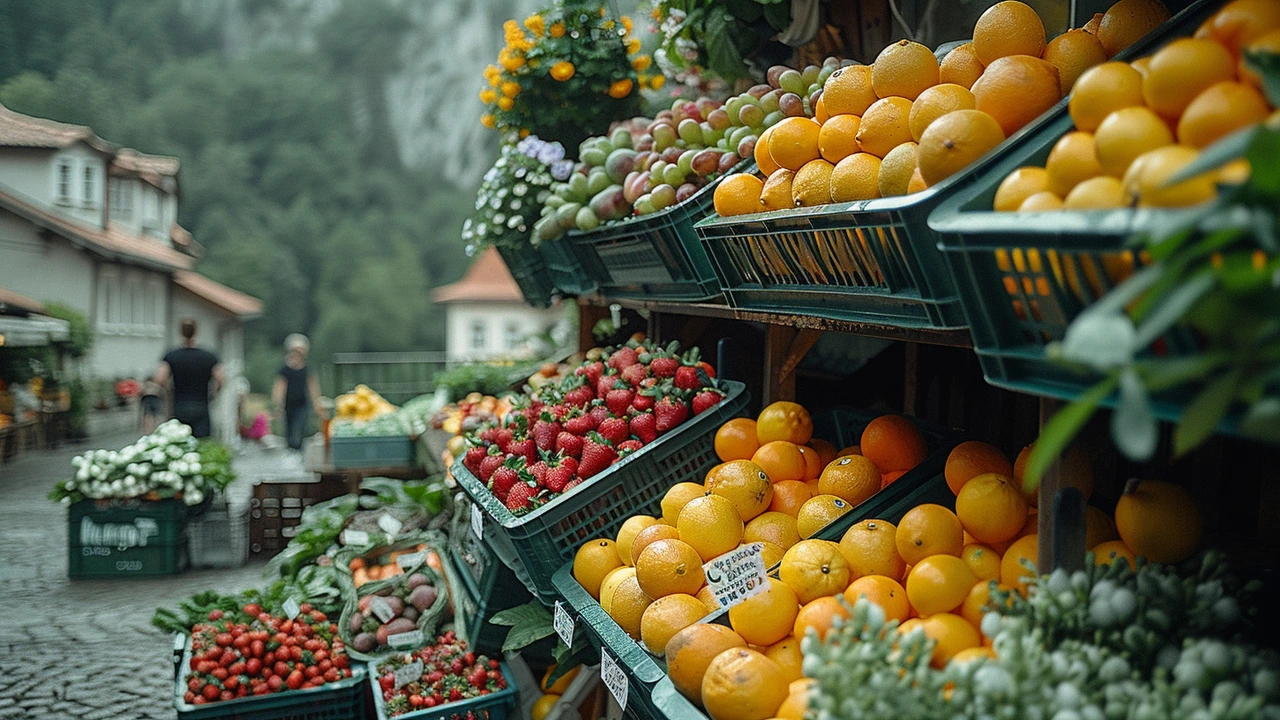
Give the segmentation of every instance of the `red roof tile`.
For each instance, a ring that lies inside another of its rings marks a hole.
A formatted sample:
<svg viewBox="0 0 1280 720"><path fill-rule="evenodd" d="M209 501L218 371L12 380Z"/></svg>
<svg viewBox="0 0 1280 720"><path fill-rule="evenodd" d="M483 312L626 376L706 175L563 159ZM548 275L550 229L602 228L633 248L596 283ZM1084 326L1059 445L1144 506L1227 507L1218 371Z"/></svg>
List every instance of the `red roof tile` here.
<svg viewBox="0 0 1280 720"><path fill-rule="evenodd" d="M43 303L0 287L0 313L6 312L10 309L15 309L27 313L46 314L46 309Z"/></svg>
<svg viewBox="0 0 1280 720"><path fill-rule="evenodd" d="M176 284L212 304L242 318L246 318L261 315L263 307L262 302L256 298L221 284L195 272L186 270L180 270L174 274L173 279Z"/></svg>
<svg viewBox="0 0 1280 720"><path fill-rule="evenodd" d="M523 295L495 247L489 247L476 259L459 281L434 289L433 298L436 303L479 301L524 303Z"/></svg>
<svg viewBox="0 0 1280 720"><path fill-rule="evenodd" d="M80 141L85 142L99 151L110 154L114 151L114 146L98 137L86 126L76 125L20 114L0 105L0 146L58 149L66 147Z"/></svg>

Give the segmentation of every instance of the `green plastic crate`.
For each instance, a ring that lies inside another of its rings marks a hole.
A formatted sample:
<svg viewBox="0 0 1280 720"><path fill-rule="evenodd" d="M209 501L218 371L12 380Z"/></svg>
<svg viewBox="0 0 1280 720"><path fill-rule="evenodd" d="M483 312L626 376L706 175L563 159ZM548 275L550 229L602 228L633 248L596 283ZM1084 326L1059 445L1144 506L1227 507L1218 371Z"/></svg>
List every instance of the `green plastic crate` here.
<svg viewBox="0 0 1280 720"><path fill-rule="evenodd" d="M573 296L588 294L595 291L597 287L596 280L584 272L581 264L569 240L563 236L555 239L541 242L538 249L551 278L554 288L562 294Z"/></svg>
<svg viewBox="0 0 1280 720"><path fill-rule="evenodd" d="M459 461L452 468L453 476L472 501L485 511L483 539L544 604L550 604L558 597L551 578L564 562L572 558L582 543L595 537L613 537L627 517L639 513L653 513L668 488L681 481L701 482L707 469L719 462L714 450L714 433L725 421L741 415L750 399L743 383L720 380L719 387L728 393L724 400L563 495L548 504L517 518Z"/></svg>
<svg viewBox="0 0 1280 720"><path fill-rule="evenodd" d="M509 717L515 717L515 708L517 697L517 688L514 675L506 662L500 662L500 669L508 684L506 688L484 696L444 704L434 708L427 708L395 716L397 720L490 720L505 720ZM375 705L377 720L387 720L392 716L388 716L376 673L376 665L371 662L368 681Z"/></svg>
<svg viewBox="0 0 1280 720"><path fill-rule="evenodd" d="M138 547L124 549L102 546L69 546L68 565L68 577L72 579L113 579L129 577L144 577L174 575L180 573L187 565L186 545L177 545Z"/></svg>
<svg viewBox="0 0 1280 720"><path fill-rule="evenodd" d="M722 178L732 173L754 171L755 163L748 159L707 185L683 202L651 214L633 217L586 232L574 231L568 235L584 271L606 297L632 297L688 301L706 301L720 296L720 289L711 260L698 239L693 225L712 211L715 187Z"/></svg>
<svg viewBox="0 0 1280 720"><path fill-rule="evenodd" d="M84 500L68 507L68 576L73 579L84 578L111 578L170 575L180 573L186 565L186 506L180 501L171 499L155 501L129 499L125 500Z"/></svg>
<svg viewBox="0 0 1280 720"><path fill-rule="evenodd" d="M449 559L456 571L463 596L457 599L462 608L457 613L458 622L466 627L466 638L473 649L492 655L499 655L509 627L491 624L489 620L498 612L527 603L533 599L527 588L519 581L514 572L497 558L489 547L465 526L451 532L449 543ZM476 511L473 504L467 503L471 511Z"/></svg>
<svg viewBox="0 0 1280 720"><path fill-rule="evenodd" d="M498 251L525 299L531 305L544 308L550 306L556 290L554 279L541 254L532 245L524 244L518 247L504 246L497 246Z"/></svg>
<svg viewBox="0 0 1280 720"><path fill-rule="evenodd" d="M413 439L406 435L395 435L391 436L338 436L331 439L330 460L335 468L379 467L384 468L413 466L416 461L416 447Z"/></svg>

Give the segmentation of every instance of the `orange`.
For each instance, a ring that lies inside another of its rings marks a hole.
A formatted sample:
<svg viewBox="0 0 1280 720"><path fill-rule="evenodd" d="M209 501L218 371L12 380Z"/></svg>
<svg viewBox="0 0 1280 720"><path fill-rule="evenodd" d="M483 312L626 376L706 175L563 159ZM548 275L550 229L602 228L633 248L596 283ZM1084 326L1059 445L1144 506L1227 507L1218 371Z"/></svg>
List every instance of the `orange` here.
<svg viewBox="0 0 1280 720"><path fill-rule="evenodd" d="M785 553L786 548L771 541L760 541L762 546L761 555L764 564L767 569L771 569L777 566L781 561Z"/></svg>
<svg viewBox="0 0 1280 720"><path fill-rule="evenodd" d="M803 504L796 518L797 530L801 538L807 539L843 515L851 511L853 506L838 496L822 493L815 495Z"/></svg>
<svg viewBox="0 0 1280 720"><path fill-rule="evenodd" d="M1016 488L1011 478L994 473L988 473L974 478L965 484L956 498L956 514L965 530L982 543L1000 543L1014 538L1022 528L1026 521L1028 506L1020 491Z"/></svg>
<svg viewBox="0 0 1280 720"><path fill-rule="evenodd" d="M1001 556L989 546L978 544L966 544L961 553L961 559L965 561L978 579L983 581L990 580L998 580L1000 576L1000 566Z"/></svg>
<svg viewBox="0 0 1280 720"><path fill-rule="evenodd" d="M715 450L718 457L722 462L728 462L732 460L749 460L759 446L759 442L757 438L756 421L749 418L736 418L728 421L717 430L714 442Z"/></svg>
<svg viewBox="0 0 1280 720"><path fill-rule="evenodd" d="M599 602L606 614L610 613L613 595L617 588L623 580L629 577L635 577L636 573L635 568L628 565L615 569L605 576L601 586Z"/></svg>
<svg viewBox="0 0 1280 720"><path fill-rule="evenodd" d="M1231 81L1224 81L1211 86L1202 92L1186 107L1177 125L1177 135L1179 143L1200 149L1239 129L1263 121L1271 111L1262 95L1253 86Z"/></svg>
<svg viewBox="0 0 1280 720"><path fill-rule="evenodd" d="M775 661L784 672L785 679L789 682L799 679L803 676L802 669L802 663L803 657L801 651L800 640L790 633L787 637L765 649L766 656Z"/></svg>
<svg viewBox="0 0 1280 720"><path fill-rule="evenodd" d="M881 487L880 472L872 461L862 456L853 455L840 458L834 461L823 470L819 479L819 493L829 495L834 495L844 500L853 506L857 506L877 493Z"/></svg>
<svg viewBox="0 0 1280 720"><path fill-rule="evenodd" d="M809 539L800 542L788 549L782 560L778 578L792 588L801 603L808 603L817 598L839 594L847 587L850 581L849 565L840 552L837 543L823 540Z"/></svg>
<svg viewBox="0 0 1280 720"><path fill-rule="evenodd" d="M907 596L911 604L922 617L945 612L950 612L960 607L978 579L963 559L950 555L934 555L925 558L913 566L905 582Z"/></svg>
<svg viewBox="0 0 1280 720"><path fill-rule="evenodd" d="M795 173L785 169L778 169L769 176L764 185L761 197L761 206L763 210L770 211L794 208L793 190L792 185Z"/></svg>
<svg viewBox="0 0 1280 720"><path fill-rule="evenodd" d="M707 607L708 613L713 613L722 607L717 599L709 586L703 586L695 596Z"/></svg>
<svg viewBox="0 0 1280 720"><path fill-rule="evenodd" d="M903 470L910 470L923 461L927 454L927 445L923 436L915 425L907 418L895 415L885 415L872 420L863 430L860 445L862 455L871 460L882 473Z"/></svg>
<svg viewBox="0 0 1280 720"><path fill-rule="evenodd" d="M789 683L789 693L787 697L774 713L779 720L804 720L808 711L811 694L818 691L817 680L812 678L802 678Z"/></svg>
<svg viewBox="0 0 1280 720"><path fill-rule="evenodd" d="M982 659L996 659L997 655L993 649L988 647L972 647L960 651L951 657L949 663L956 663L961 664Z"/></svg>
<svg viewBox="0 0 1280 720"><path fill-rule="evenodd" d="M717 214L724 217L761 212L760 200L764 182L751 173L739 173L728 176L715 187L713 198L714 207Z"/></svg>
<svg viewBox="0 0 1280 720"><path fill-rule="evenodd" d="M629 565L634 566L642 553L649 545L660 540L679 540L679 533L675 526L662 523L643 528L633 539L631 545L631 555Z"/></svg>
<svg viewBox="0 0 1280 720"><path fill-rule="evenodd" d="M1062 199L1054 193L1050 191L1043 191L1034 194L1027 198L1018 208L1018 212L1042 212L1062 209L1064 204Z"/></svg>
<svg viewBox="0 0 1280 720"><path fill-rule="evenodd" d="M1032 195L1047 190L1048 186L1048 174L1043 168L1035 167L1021 167L1008 175L1001 183L997 189L994 200L993 209L1001 212L1010 212L1017 211L1023 202ZM959 491L953 484L952 491ZM949 486L952 480L948 479Z"/></svg>
<svg viewBox="0 0 1280 720"><path fill-rule="evenodd" d="M644 611L641 622L641 641L650 652L656 655L663 654L668 643L678 632L698 622L707 614L705 605L699 599L687 594L672 594L654 600Z"/></svg>
<svg viewBox="0 0 1280 720"><path fill-rule="evenodd" d="M1139 58L1128 64L1139 73L1141 77L1145 78L1149 71L1150 60L1150 56Z"/></svg>
<svg viewBox="0 0 1280 720"><path fill-rule="evenodd" d="M1143 81L1143 95L1147 106L1162 117L1176 120L1187 106L1202 92L1217 83L1235 79L1236 62L1227 50L1212 40L1189 38L1179 38L1152 55L1148 73Z"/></svg>
<svg viewBox="0 0 1280 720"><path fill-rule="evenodd" d="M1077 80L1085 70L1106 61L1108 57L1099 40L1093 35L1081 29L1072 29L1050 41L1046 47L1043 59L1056 67L1058 71L1061 93L1064 97L1070 93Z"/></svg>
<svg viewBox="0 0 1280 720"><path fill-rule="evenodd" d="M737 547L741 543L744 526L736 506L729 499L716 495L708 495L690 500L681 511L676 525L681 540L693 546L704 563Z"/></svg>
<svg viewBox="0 0 1280 720"><path fill-rule="evenodd" d="M661 502L662 518L668 525L674 526L682 508L689 500L706 494L706 489L702 484L687 482L680 482L668 489Z"/></svg>
<svg viewBox="0 0 1280 720"><path fill-rule="evenodd" d="M856 578L871 575L881 575L900 580L904 576L905 564L898 552L896 542L897 528L888 521L876 519L862 520L848 529L839 542L839 548L849 565L852 576Z"/></svg>
<svg viewBox="0 0 1280 720"><path fill-rule="evenodd" d="M930 664L936 668L942 668L956 655L963 650L981 647L981 637L977 628L963 617L950 613L940 613L927 618L923 624L925 633L935 641Z"/></svg>
<svg viewBox="0 0 1280 720"><path fill-rule="evenodd" d="M771 176L779 170L779 166L771 157L769 146L769 142L772 136L772 131L774 126L770 126L758 137L753 154L759 170L767 176Z"/></svg>
<svg viewBox="0 0 1280 720"><path fill-rule="evenodd" d="M878 179L878 190L881 197L893 197L907 194L910 179L917 168L918 144L913 141L896 146L886 154L880 164Z"/></svg>
<svg viewBox="0 0 1280 720"><path fill-rule="evenodd" d="M816 121L803 117L788 117L772 126L768 143L769 154L774 163L780 167L798 172L805 164L820 157L818 142L820 127Z"/></svg>
<svg viewBox="0 0 1280 720"><path fill-rule="evenodd" d="M1097 37L1100 28L1101 21L1104 17L1103 13L1095 13L1091 19L1081 28Z"/></svg>
<svg viewBox="0 0 1280 720"><path fill-rule="evenodd" d="M928 186L925 182L920 172L918 167L916 167L908 183L907 190L907 195L925 190Z"/></svg>
<svg viewBox="0 0 1280 720"><path fill-rule="evenodd" d="M767 579L765 590L731 607L728 615L731 626L748 644L766 646L780 641L791 633L799 610L799 603L795 592L787 585L779 580Z"/></svg>
<svg viewBox="0 0 1280 720"><path fill-rule="evenodd" d="M701 684L707 669L716 656L729 649L746 647L746 641L727 626L711 623L697 623L677 632L668 642L665 648L667 671L676 690L695 703L701 705Z"/></svg>
<svg viewBox="0 0 1280 720"><path fill-rule="evenodd" d="M825 110L833 117L843 114L862 116L871 105L878 99L872 87L872 66L854 65L836 70L824 83L822 99Z"/></svg>
<svg viewBox="0 0 1280 720"><path fill-rule="evenodd" d="M1098 565L1109 565L1117 559L1122 558L1128 563L1131 569L1136 568L1136 555L1120 540L1113 540L1101 543L1090 550L1094 553L1094 562Z"/></svg>
<svg viewBox="0 0 1280 720"><path fill-rule="evenodd" d="M1006 136L1011 135L1053 107L1062 97L1057 68L1044 60L1024 55L1013 55L995 60L988 65L982 76L971 89L975 97L975 109L993 116Z"/></svg>
<svg viewBox="0 0 1280 720"><path fill-rule="evenodd" d="M939 554L959 556L963 548L963 531L960 521L954 513L941 505L933 504L922 504L908 511L901 519L896 529L895 541L899 554L906 564L914 565L926 557Z"/></svg>
<svg viewBox="0 0 1280 720"><path fill-rule="evenodd" d="M1103 511L1092 506L1086 506L1086 549L1091 550L1101 543L1119 539L1119 535L1112 517Z"/></svg>
<svg viewBox="0 0 1280 720"><path fill-rule="evenodd" d="M1073 445L1061 457L1061 481L1063 485L1070 485L1079 488L1087 502L1093 494L1094 478L1091 460L1081 446ZM1014 478L1016 486L1021 489L1030 506L1034 507L1038 505L1038 490L1027 491L1025 487L1025 468L1034 445L1024 447L1017 457L1014 464Z"/></svg>
<svg viewBox="0 0 1280 720"><path fill-rule="evenodd" d="M842 594L851 607L862 597L881 607L885 614L886 620L897 620L901 623L909 618L910 606L906 591L895 579L881 575L867 575L854 580Z"/></svg>
<svg viewBox="0 0 1280 720"><path fill-rule="evenodd" d="M963 169L1003 142L1005 135L996 120L985 112L969 109L950 112L932 123L921 136L917 157L918 166L923 180L930 185L934 185Z"/></svg>
<svg viewBox="0 0 1280 720"><path fill-rule="evenodd" d="M993 582L987 579L980 578L978 582L971 588L958 612L963 617L979 629L983 615L987 612L987 607L990 601L990 590Z"/></svg>
<svg viewBox="0 0 1280 720"><path fill-rule="evenodd" d="M641 625L644 612L653 601L650 597L641 590L635 577L631 576L623 580L614 591L609 615L631 638L639 640L641 636Z"/></svg>
<svg viewBox="0 0 1280 720"><path fill-rule="evenodd" d="M831 203L831 177L835 167L823 159L816 159L807 163L796 172L792 180L792 198L795 207L809 207Z"/></svg>
<svg viewBox="0 0 1280 720"><path fill-rule="evenodd" d="M558 678L555 683L549 684L547 683L557 666L554 663L548 667L542 678L540 685L540 690L545 693L550 694L561 695L566 692L569 686L576 677L582 666L580 665L569 670Z"/></svg>
<svg viewBox="0 0 1280 720"><path fill-rule="evenodd" d="M817 102L814 106L814 119L821 124L825 124L830 119L831 115L826 110L825 105L821 97L819 97Z"/></svg>
<svg viewBox="0 0 1280 720"><path fill-rule="evenodd" d="M824 639L833 626L837 617L846 619L851 616L848 610L837 597L828 596L817 598L804 605L797 615L793 631L796 638L803 639L811 628L816 633L819 639Z"/></svg>
<svg viewBox="0 0 1280 720"><path fill-rule="evenodd" d="M841 160L832 171L831 180L830 198L832 202L849 202L879 198L879 179L881 159L869 153L857 152Z"/></svg>
<svg viewBox="0 0 1280 720"><path fill-rule="evenodd" d="M1081 182L1073 188L1063 200L1063 208L1071 210L1088 210L1118 208L1127 207L1127 199L1121 181L1108 175L1088 179Z"/></svg>
<svg viewBox="0 0 1280 720"><path fill-rule="evenodd" d="M761 466L748 460L734 460L725 463L712 470L706 477L705 486L709 493L727 498L734 504L744 522L749 521L767 509L772 499L773 490L770 479Z"/></svg>
<svg viewBox="0 0 1280 720"><path fill-rule="evenodd" d="M1094 135L1097 158L1104 172L1113 177L1122 178L1132 162L1139 156L1151 150L1173 144L1173 136L1165 122L1151 110L1145 107L1128 107L1114 111L1103 120Z"/></svg>
<svg viewBox="0 0 1280 720"><path fill-rule="evenodd" d="M774 491L769 510L785 513L793 517L797 516L803 503L813 496L806 482L798 481L784 481L772 484Z"/></svg>
<svg viewBox="0 0 1280 720"><path fill-rule="evenodd" d="M785 550L801 540L797 531L796 520L793 516L781 512L769 511L756 517L746 524L743 536L743 543L768 542L775 544Z"/></svg>
<svg viewBox="0 0 1280 720"><path fill-rule="evenodd" d="M1069 112L1078 130L1092 133L1110 113L1121 108L1142 106L1145 102L1142 94L1143 76L1133 67L1123 62L1107 62L1088 69L1077 80L1068 103Z"/></svg>
<svg viewBox="0 0 1280 720"><path fill-rule="evenodd" d="M786 401L777 401L764 408L758 416L756 423L758 441L762 445L774 441L782 440L801 445L808 443L812 437L813 427L811 416L805 408L797 403Z"/></svg>
<svg viewBox="0 0 1280 720"><path fill-rule="evenodd" d="M1203 524L1199 508L1193 497L1185 489L1168 482L1153 480L1131 480L1117 503L1115 513L1116 527L1124 544L1136 554L1156 563L1175 563L1187 559L1200 548Z"/></svg>
<svg viewBox="0 0 1280 720"><path fill-rule="evenodd" d="M1012 478L1013 467L1002 451L992 445L979 441L966 441L956 446L949 454L944 467L944 477L952 492L958 494L963 485L975 476L988 473L996 473ZM997 204L999 201L999 191L997 191Z"/></svg>
<svg viewBox="0 0 1280 720"><path fill-rule="evenodd" d="M805 479L807 467L804 457L801 453L798 445L786 440L776 440L764 443L753 456L751 462L763 470L769 481L780 482Z"/></svg>
<svg viewBox="0 0 1280 720"><path fill-rule="evenodd" d="M1207 24L1209 36L1226 47L1232 54L1241 55L1241 49L1248 46L1255 40L1260 38L1269 31L1280 27L1280 7L1272 0L1234 0L1219 10Z"/></svg>
<svg viewBox="0 0 1280 720"><path fill-rule="evenodd" d="M849 455L862 455L861 449L860 445L852 445L842 449L838 452L837 457L841 457Z"/></svg>
<svg viewBox="0 0 1280 720"><path fill-rule="evenodd" d="M1280 54L1280 29L1270 31L1251 42L1245 47L1250 53L1263 53ZM1245 62L1242 56L1238 62L1237 71L1240 80L1258 89L1262 89L1262 80Z"/></svg>
<svg viewBox="0 0 1280 720"><path fill-rule="evenodd" d="M916 99L912 105L908 120L911 133L914 140L919 141L925 129L934 121L953 110L974 109L975 101L973 94L966 87L955 84L939 84L925 90Z"/></svg>
<svg viewBox="0 0 1280 720"><path fill-rule="evenodd" d="M1181 145L1170 145L1152 150L1135 159L1122 179L1126 196L1131 204L1135 203L1140 207L1187 207L1210 201L1216 196L1216 172L1210 171L1172 185L1168 184L1172 176L1197 159L1200 153L1193 148Z"/></svg>
<svg viewBox="0 0 1280 720"><path fill-rule="evenodd" d="M837 451L833 444L826 440L812 436L807 445L816 451L820 461L823 468L837 457Z"/></svg>
<svg viewBox="0 0 1280 720"><path fill-rule="evenodd" d="M799 445L798 449L804 458L806 467L804 480L806 481L820 477L824 465L817 451L807 445Z"/></svg>
<svg viewBox="0 0 1280 720"><path fill-rule="evenodd" d="M1159 0L1119 0L1105 12L1098 28L1098 37L1108 57L1112 57L1146 35L1171 17L1170 12Z"/></svg>
<svg viewBox="0 0 1280 720"><path fill-rule="evenodd" d="M640 554L636 563L636 578L642 590L650 597L655 599L674 594L695 595L705 582L702 560L694 548L684 541L666 539L650 543Z"/></svg>
<svg viewBox="0 0 1280 720"><path fill-rule="evenodd" d="M1081 131L1066 134L1055 143L1046 162L1046 170L1049 175L1049 190L1059 196L1065 198L1075 186L1084 181L1102 175L1102 169L1097 159L1093 134Z"/></svg>
<svg viewBox="0 0 1280 720"><path fill-rule="evenodd" d="M810 491L810 496L812 497L820 494L818 491L818 478L807 480L805 481Z"/></svg>
<svg viewBox="0 0 1280 720"><path fill-rule="evenodd" d="M637 535L646 528L659 523L656 518L645 515L637 515L629 518L622 525L615 540L616 552L625 565L633 565L632 556L632 545Z"/></svg>
<svg viewBox="0 0 1280 720"><path fill-rule="evenodd" d="M910 471L895 471L883 474L881 477L881 488L887 487L890 484L899 479Z"/></svg>
<svg viewBox="0 0 1280 720"><path fill-rule="evenodd" d="M819 150L821 157L834 164L859 151L856 137L861 121L860 117L855 115L837 115L822 124L819 133Z"/></svg>
<svg viewBox="0 0 1280 720"><path fill-rule="evenodd" d="M882 49L872 66L872 89L879 98L886 98L895 96L914 100L926 89L939 83L939 64L932 51L926 46L907 40L901 40Z"/></svg>
<svg viewBox="0 0 1280 720"><path fill-rule="evenodd" d="M984 67L975 54L972 43L966 43L951 50L942 61L940 65L939 79L941 83L950 83L959 85L966 88L971 88L973 84L982 74Z"/></svg>
<svg viewBox="0 0 1280 720"><path fill-rule="evenodd" d="M1001 562L1001 585L1016 589L1025 596L1027 592L1027 580L1039 574L1023 566L1022 561L1027 560L1034 566L1038 567L1038 534L1031 534L1016 540L1003 555Z"/></svg>
<svg viewBox="0 0 1280 720"><path fill-rule="evenodd" d="M1013 0L1006 0L990 7L981 15L974 27L972 45L977 59L988 67L999 58L1015 55L1024 55L1039 58L1044 50L1046 37L1043 23L1037 13L1029 5Z"/></svg>
<svg viewBox="0 0 1280 720"><path fill-rule="evenodd" d="M554 706L560 699L562 695L556 694L546 694L539 697L531 709L531 720L543 720L551 711Z"/></svg>
<svg viewBox="0 0 1280 720"><path fill-rule="evenodd" d="M898 629L899 637L904 637L914 631L923 628L923 620L918 617L913 617L900 624Z"/></svg>
<svg viewBox="0 0 1280 720"><path fill-rule="evenodd" d="M597 539L583 544L576 553L573 565L573 577L598 601L601 586L606 575L623 564L617 553L615 541L606 539Z"/></svg>
<svg viewBox="0 0 1280 720"><path fill-rule="evenodd" d="M863 151L882 158L891 150L901 144L912 141L909 125L909 116L912 105L911 101L902 97L892 96L877 101L863 114L857 137L858 144Z"/></svg>
<svg viewBox="0 0 1280 720"><path fill-rule="evenodd" d="M760 652L745 648L733 648L722 652L712 660L704 676L701 689L704 708L712 720L765 720L772 717L789 693L788 683L783 680L781 671L775 663Z"/></svg>

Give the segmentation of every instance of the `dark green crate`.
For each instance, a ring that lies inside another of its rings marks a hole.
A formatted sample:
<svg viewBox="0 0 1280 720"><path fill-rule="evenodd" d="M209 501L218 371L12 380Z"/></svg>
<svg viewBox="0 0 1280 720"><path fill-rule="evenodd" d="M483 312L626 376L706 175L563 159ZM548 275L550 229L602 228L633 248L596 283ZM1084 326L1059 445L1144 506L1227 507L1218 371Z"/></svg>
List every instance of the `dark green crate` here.
<svg viewBox="0 0 1280 720"><path fill-rule="evenodd" d="M571 559L584 541L599 537L614 537L623 522L633 514L655 514L668 488L682 481L702 482L706 471L719 462L714 450L714 433L725 421L741 415L750 399L743 383L722 380L718 386L728 394L724 400L546 505L517 518L459 461L452 467L452 474L467 495L485 511L483 539L544 604L550 604L558 597L551 578L564 562Z"/></svg>
<svg viewBox="0 0 1280 720"><path fill-rule="evenodd" d="M523 244L519 246L497 246L498 251L525 299L531 305L544 308L550 305L556 290L554 279L541 254L532 245Z"/></svg>
<svg viewBox="0 0 1280 720"><path fill-rule="evenodd" d="M188 508L179 500L169 499L152 501L136 499L113 499L109 500L84 500L68 506L68 544L75 546L107 545L116 547L178 544L183 538Z"/></svg>
<svg viewBox="0 0 1280 720"><path fill-rule="evenodd" d="M170 545L153 545L123 549L105 546L68 546L68 577L75 579L95 579L161 576L178 574L185 568L187 559L185 543Z"/></svg>
<svg viewBox="0 0 1280 720"><path fill-rule="evenodd" d="M509 717L516 717L517 688L514 675L506 662L500 662L500 669L508 684L506 688L483 696L444 704L434 708L426 708L396 716L396 720L463 720L505 720ZM375 703L377 720L389 720L376 672L376 664L371 664L368 679L370 689Z"/></svg>
<svg viewBox="0 0 1280 720"><path fill-rule="evenodd" d="M416 447L413 439L406 435L395 435L391 436L335 436L331 440L330 460L335 468L377 467L381 468L410 467L416 463Z"/></svg>
<svg viewBox="0 0 1280 720"><path fill-rule="evenodd" d="M594 292L597 288L596 281L584 272L581 264L569 240L563 236L552 240L544 241L538 247L555 289L565 295L576 296Z"/></svg>
<svg viewBox="0 0 1280 720"><path fill-rule="evenodd" d="M452 534L449 543L449 559L456 571L463 596L458 599L462 607L457 613L458 621L466 627L466 637L473 650L499 656L509 627L489 623L495 613L530 602L534 598L512 571L495 556L491 550L464 525L461 530Z"/></svg>

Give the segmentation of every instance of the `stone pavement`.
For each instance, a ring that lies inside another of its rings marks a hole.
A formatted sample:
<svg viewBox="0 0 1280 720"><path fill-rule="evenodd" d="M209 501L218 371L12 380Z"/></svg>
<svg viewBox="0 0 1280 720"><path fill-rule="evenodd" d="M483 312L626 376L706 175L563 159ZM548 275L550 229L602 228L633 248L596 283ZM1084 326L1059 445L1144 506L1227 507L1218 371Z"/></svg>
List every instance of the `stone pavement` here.
<svg viewBox="0 0 1280 720"><path fill-rule="evenodd" d="M227 593L261 585L262 561L229 570L189 570L177 576L120 580L67 580L67 509L45 497L55 482L69 474L71 457L93 447L121 447L139 436L137 432L118 432L88 442L31 454L11 464L0 466L0 720L82 720L175 718L171 637L152 627L149 622L156 606L175 606L178 601L207 588ZM233 494L247 502L251 477L279 473L284 455L250 448L235 461L239 476Z"/></svg>

